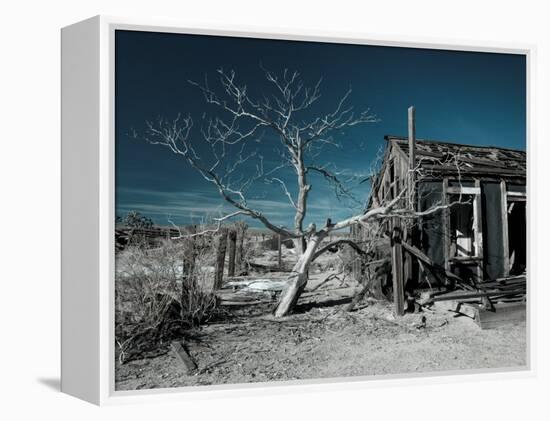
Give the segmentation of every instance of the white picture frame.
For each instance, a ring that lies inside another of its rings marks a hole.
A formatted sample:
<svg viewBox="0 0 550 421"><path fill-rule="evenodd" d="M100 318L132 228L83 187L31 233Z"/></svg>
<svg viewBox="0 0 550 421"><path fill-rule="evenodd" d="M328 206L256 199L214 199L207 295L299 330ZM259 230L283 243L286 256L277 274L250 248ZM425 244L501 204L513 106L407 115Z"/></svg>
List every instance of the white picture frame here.
<svg viewBox="0 0 550 421"><path fill-rule="evenodd" d="M411 375L308 380L284 383L189 387L184 388L125 392L114 390L114 236L114 78L114 33L116 29L310 41L319 41L387 46L415 47L463 51L512 53L525 55L527 64L527 149L529 158L531 98L530 94L531 62L534 46L478 43L463 44L446 40L436 43L431 40L378 37L364 34L324 33L297 30L290 33L281 33L276 30L226 26L186 27L174 22L96 16L62 29L62 336L62 367L61 388L63 392L99 405L145 401L251 395L276 389L277 393L326 390L344 387L355 388L376 387L380 384L412 384L447 381L460 381L464 374L469 374L468 379L509 378L530 376L534 374L531 320L534 300L528 299L527 326L527 369L469 370ZM533 295L532 279L528 278L528 296ZM530 227L528 222L528 257ZM531 172L528 167L528 187Z"/></svg>

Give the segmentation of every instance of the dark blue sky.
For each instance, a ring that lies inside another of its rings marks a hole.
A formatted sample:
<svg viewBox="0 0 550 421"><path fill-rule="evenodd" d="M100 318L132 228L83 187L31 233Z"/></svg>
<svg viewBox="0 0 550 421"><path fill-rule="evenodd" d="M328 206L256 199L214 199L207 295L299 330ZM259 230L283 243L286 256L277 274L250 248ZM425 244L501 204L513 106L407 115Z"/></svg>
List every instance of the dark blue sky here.
<svg viewBox="0 0 550 421"><path fill-rule="evenodd" d="M166 225L169 214L176 223L198 222L209 216L217 216L230 208L222 204L214 187L204 181L182 159L165 148L134 139L129 134L133 129L139 134L145 133L145 122L161 116L172 119L179 113L192 115L197 130L204 113L215 116L217 111L206 106L202 94L187 81L203 81L206 73L213 85L216 69L234 70L239 80L254 93L264 93L267 86L259 63L275 73L286 69L299 71L306 84L313 85L322 77L321 98L315 111L325 113L332 110L337 99L352 87L349 103L359 111L369 108L381 121L357 127L340 134L344 149L326 149L318 158L319 163L329 163L354 175L367 173L387 134L407 135L407 106L416 106L417 138L445 140L468 144L493 145L525 150L526 114L526 65L524 56L517 55L306 42L282 41L128 31L116 31L116 213L121 216L131 210L136 210L153 218L156 223ZM259 182L249 191L250 203L262 210L277 224L291 225L293 212L279 186ZM329 216L334 220L352 214L351 203L340 203L323 180L313 178L308 222L314 221L320 224ZM267 163L276 161L272 147L278 139L267 137L259 150ZM366 183L357 187L356 195L363 199L369 190ZM278 173L283 180L292 183L292 174Z"/></svg>

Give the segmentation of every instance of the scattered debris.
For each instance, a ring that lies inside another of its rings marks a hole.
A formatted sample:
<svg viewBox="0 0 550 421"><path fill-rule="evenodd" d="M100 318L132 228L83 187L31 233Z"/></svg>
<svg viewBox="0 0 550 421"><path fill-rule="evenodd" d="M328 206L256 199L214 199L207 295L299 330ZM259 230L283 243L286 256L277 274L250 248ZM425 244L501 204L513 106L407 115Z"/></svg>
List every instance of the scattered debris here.
<svg viewBox="0 0 550 421"><path fill-rule="evenodd" d="M453 314L434 305L434 313L408 313L401 317L394 317L391 302L368 299L369 306L349 313L344 310L345 305L330 307L316 307L304 313L297 313L285 318L275 318L264 313L255 317L242 317L201 326L199 330L202 343L187 335L185 342L197 367L189 376L187 366L174 351L156 358L140 360L118 365L116 374L117 390L131 390L142 384L146 387L168 387L274 381L334 377L340 373L351 376L415 372L428 372L469 368L506 367L525 364L525 325L520 323L504 325L496 329L483 330L462 318L453 318Z"/></svg>
<svg viewBox="0 0 550 421"><path fill-rule="evenodd" d="M185 366L187 370L187 374L193 374L197 368L197 364L190 355L187 349L184 341L176 341L171 344L172 349L178 358Z"/></svg>
<svg viewBox="0 0 550 421"><path fill-rule="evenodd" d="M423 292L419 301L422 306L435 304L445 310L454 312L458 315L473 319L482 329L497 327L509 322L522 321L526 319L526 279L525 275L503 278L492 281L488 281L476 284L470 291L455 291L449 292L441 291Z"/></svg>

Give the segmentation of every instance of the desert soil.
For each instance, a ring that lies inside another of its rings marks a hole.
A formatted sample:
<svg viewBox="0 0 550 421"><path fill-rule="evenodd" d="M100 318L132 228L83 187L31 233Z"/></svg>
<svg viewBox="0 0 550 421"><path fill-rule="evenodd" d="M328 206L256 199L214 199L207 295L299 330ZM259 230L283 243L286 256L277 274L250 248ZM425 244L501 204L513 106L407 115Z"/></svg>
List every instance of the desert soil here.
<svg viewBox="0 0 550 421"><path fill-rule="evenodd" d="M116 371L116 390L128 390L187 386L259 382L412 373L426 373L450 370L522 367L526 365L526 322L517 323L494 329L482 330L470 319L440 309L430 312L407 314L402 317L393 317L390 303L367 301L357 310L351 313L343 311L343 305L307 308L283 320L278 320L264 314L237 317L233 321L205 326L188 342L190 354L198 364L198 370L189 376L183 364L168 347L162 355L118 365Z"/></svg>

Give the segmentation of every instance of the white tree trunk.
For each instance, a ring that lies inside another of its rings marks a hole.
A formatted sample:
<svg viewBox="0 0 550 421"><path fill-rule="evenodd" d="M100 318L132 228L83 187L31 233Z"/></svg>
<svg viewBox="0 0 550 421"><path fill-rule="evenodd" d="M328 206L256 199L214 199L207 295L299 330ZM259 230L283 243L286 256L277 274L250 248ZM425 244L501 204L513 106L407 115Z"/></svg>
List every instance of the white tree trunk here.
<svg viewBox="0 0 550 421"><path fill-rule="evenodd" d="M323 231L319 231L311 236L307 243L306 249L300 256L294 267L286 285L281 294L278 305L275 311L275 317L283 317L289 314L294 307L301 293L307 284L309 268L314 255L322 241L327 236L327 232Z"/></svg>

